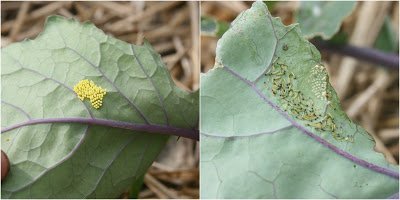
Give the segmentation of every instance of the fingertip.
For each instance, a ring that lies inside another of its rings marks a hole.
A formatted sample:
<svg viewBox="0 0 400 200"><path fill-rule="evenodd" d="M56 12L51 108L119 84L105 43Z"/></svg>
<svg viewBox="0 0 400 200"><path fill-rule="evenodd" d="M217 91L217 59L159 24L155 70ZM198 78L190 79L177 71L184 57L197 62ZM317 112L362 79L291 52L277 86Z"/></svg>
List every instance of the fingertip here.
<svg viewBox="0 0 400 200"><path fill-rule="evenodd" d="M2 151L1 152L1 181L3 181L7 175L9 171L9 160L6 154Z"/></svg>

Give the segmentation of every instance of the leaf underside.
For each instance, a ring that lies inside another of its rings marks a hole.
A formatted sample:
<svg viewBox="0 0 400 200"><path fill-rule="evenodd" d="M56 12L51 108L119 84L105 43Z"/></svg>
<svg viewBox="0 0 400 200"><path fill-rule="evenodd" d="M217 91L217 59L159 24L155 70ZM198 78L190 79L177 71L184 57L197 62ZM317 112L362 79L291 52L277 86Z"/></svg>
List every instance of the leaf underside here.
<svg viewBox="0 0 400 200"><path fill-rule="evenodd" d="M303 36L309 39L320 35L324 39L329 39L333 37L339 30L343 20L353 11L356 6L356 1L342 1L344 2L336 1L302 1L298 10L295 15L296 20L299 24Z"/></svg>
<svg viewBox="0 0 400 200"><path fill-rule="evenodd" d="M191 128L196 127L198 112L198 96L183 91L175 86L159 55L146 42L144 46L131 45L107 35L90 23L81 24L76 21L53 15L47 19L44 31L34 40L28 40L14 44L2 49L1 77L2 99L2 130L7 130L17 124L42 119L57 119L74 118L103 119L142 125L161 125L166 127ZM94 125L75 123L50 123L30 125L12 129L2 133L1 141L2 149L9 157L11 164L9 176L2 183L1 198L117 198L121 193L130 189L132 184L145 173L166 142L168 136ZM88 79L107 90L102 106L98 109L93 108L88 100L81 101L73 91L73 86L83 79Z"/></svg>
<svg viewBox="0 0 400 200"><path fill-rule="evenodd" d="M398 192L398 166L394 166L385 161L383 155L373 150L374 142L370 135L361 127L351 122L341 108L336 94L331 86L325 69L321 63L320 55L314 46L304 39L297 25L284 26L278 18L273 18L265 5L261 2L255 2L252 8L240 14L234 21L231 27L218 42L215 67L201 77L201 131L200 143L201 147L201 198L388 198Z"/></svg>

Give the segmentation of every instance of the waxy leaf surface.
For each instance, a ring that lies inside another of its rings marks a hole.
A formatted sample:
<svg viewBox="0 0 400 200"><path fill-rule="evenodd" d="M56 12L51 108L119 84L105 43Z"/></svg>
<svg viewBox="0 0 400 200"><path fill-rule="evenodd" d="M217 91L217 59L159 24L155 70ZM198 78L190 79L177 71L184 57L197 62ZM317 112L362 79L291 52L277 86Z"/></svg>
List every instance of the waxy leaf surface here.
<svg viewBox="0 0 400 200"><path fill-rule="evenodd" d="M299 24L303 36L309 39L316 36L320 36L324 39L330 39L335 33L339 31L341 25L343 20L353 11L356 5L356 1L302 1L298 10L295 15L296 20Z"/></svg>
<svg viewBox="0 0 400 200"><path fill-rule="evenodd" d="M116 198L124 192L129 190L132 184L145 173L168 139L168 135L161 135L154 131L154 127L171 128L192 129L197 126L198 110L198 95L182 91L175 86L159 55L147 43L143 46L131 45L107 35L90 23L82 23L56 16L47 18L44 32L34 40L28 40L10 45L2 49L1 78L2 149L9 157L11 164L10 174L2 183L1 196L7 198ZM73 86L83 79L89 79L107 91L100 109L94 109L88 100L81 101L73 91ZM151 130L155 133L122 129L130 125ZM48 123L57 120L75 121L72 123Z"/></svg>
<svg viewBox="0 0 400 200"><path fill-rule="evenodd" d="M271 16L266 6L261 2L255 2L251 9L241 13L234 21L231 27L218 42L215 67L201 77L201 135L200 139L201 147L201 198L386 198L398 195L399 180L398 167L388 163L381 154L373 150L374 142L371 136L361 127L351 121L342 110L335 92L329 83L329 79L319 53L313 45L304 39L297 25L284 26L279 19Z"/></svg>

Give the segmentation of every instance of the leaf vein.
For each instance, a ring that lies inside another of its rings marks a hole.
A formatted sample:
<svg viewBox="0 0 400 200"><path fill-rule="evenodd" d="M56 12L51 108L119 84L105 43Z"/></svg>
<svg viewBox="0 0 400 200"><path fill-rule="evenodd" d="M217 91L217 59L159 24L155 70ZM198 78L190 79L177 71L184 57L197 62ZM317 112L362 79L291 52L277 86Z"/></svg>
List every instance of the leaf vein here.
<svg viewBox="0 0 400 200"><path fill-rule="evenodd" d="M155 91L157 95L163 111L167 126L168 124L169 126L169 120L165 106L160 92L156 86L153 80L145 70L143 65L136 53L133 47L133 45L130 45L132 53L144 74L145 74L147 78L150 82L154 88Z"/></svg>
<svg viewBox="0 0 400 200"><path fill-rule="evenodd" d="M239 74L235 72L227 66L224 65L223 69L229 73L245 83L261 98L275 110L280 114L287 120L303 133L312 138L322 145L328 148L337 154L359 165L371 170L388 176L392 178L399 179L399 173L394 171L374 164L364 160L356 157L345 151L337 147L320 137L307 130L307 129L296 122L292 119L286 113L270 100L258 89L254 83L244 78Z"/></svg>
<svg viewBox="0 0 400 200"><path fill-rule="evenodd" d="M2 103L14 108L15 109L19 111L23 114L30 120L32 119L31 116L20 107L11 103L7 102L3 100L1 100L1 104Z"/></svg>

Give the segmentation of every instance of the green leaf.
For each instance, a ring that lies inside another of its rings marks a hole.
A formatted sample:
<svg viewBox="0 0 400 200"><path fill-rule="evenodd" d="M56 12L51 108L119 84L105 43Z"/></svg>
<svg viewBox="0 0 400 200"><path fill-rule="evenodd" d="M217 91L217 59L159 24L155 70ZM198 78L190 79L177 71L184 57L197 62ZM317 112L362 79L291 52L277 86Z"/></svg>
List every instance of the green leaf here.
<svg viewBox="0 0 400 200"><path fill-rule="evenodd" d="M269 10L273 11L275 7L278 2L279 1L263 1L267 6L269 9Z"/></svg>
<svg viewBox="0 0 400 200"><path fill-rule="evenodd" d="M398 168L385 161L383 155L374 151L374 141L364 129L350 121L340 106L338 97L328 81L327 73L321 63L320 54L314 46L303 38L297 25L284 26L278 18L272 18L265 4L256 1L250 9L241 13L235 20L230 28L218 42L215 67L206 74L202 75L200 96L201 100L201 164L201 198L387 198L398 192ZM316 124L320 122L324 124L319 129Z"/></svg>
<svg viewBox="0 0 400 200"><path fill-rule="evenodd" d="M375 42L375 44L374 46L379 49L388 52L397 52L398 50L398 42L389 17L387 15L386 17L384 23Z"/></svg>
<svg viewBox="0 0 400 200"><path fill-rule="evenodd" d="M132 186L130 193L130 198L133 199L137 199L139 198L139 194L143 186L144 180L144 175L143 173L142 177L141 177L137 179L136 180Z"/></svg>
<svg viewBox="0 0 400 200"><path fill-rule="evenodd" d="M316 36L320 36L324 39L330 39L335 33L339 31L340 26L342 22L352 11L355 8L356 2L352 1L302 1L298 10L295 15L296 21L299 23L303 36L310 39Z"/></svg>
<svg viewBox="0 0 400 200"><path fill-rule="evenodd" d="M155 133L164 133L191 130L197 126L198 106L198 98L197 93L190 94L181 90L175 86L159 55L147 43L143 46L131 45L107 35L90 23L81 24L74 20L68 20L58 16L52 16L47 19L45 30L34 40L28 40L10 45L2 50L1 76L2 102L2 135L1 140L2 150L6 152L11 162L10 174L2 184L1 193L3 198L116 198L123 192L129 190L134 182L141 178L166 143L169 136ZM97 85L107 90L102 107L94 109L88 100L80 101L72 88L82 79L90 79Z"/></svg>
<svg viewBox="0 0 400 200"><path fill-rule="evenodd" d="M349 37L347 33L343 32L340 32L336 33L336 34L332 36L332 38L327 41L330 43L336 45L343 45L348 44ZM317 36L315 39L319 39L321 40L323 39Z"/></svg>
<svg viewBox="0 0 400 200"><path fill-rule="evenodd" d="M207 16L202 16L201 19L201 31L202 35L212 36L217 37L222 37L223 34L227 31L229 27L229 23L221 21L219 21L214 18Z"/></svg>

